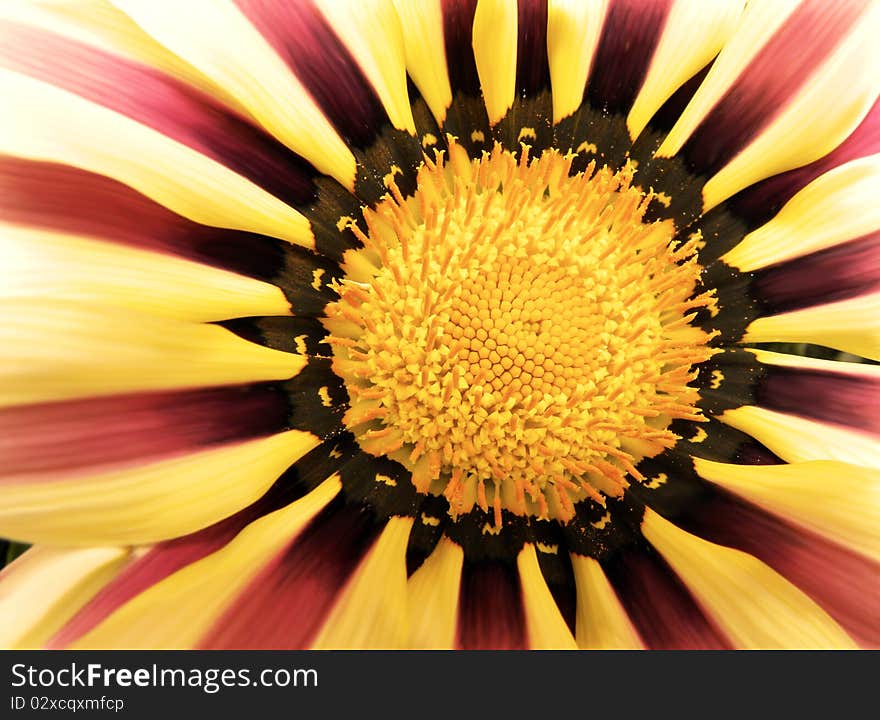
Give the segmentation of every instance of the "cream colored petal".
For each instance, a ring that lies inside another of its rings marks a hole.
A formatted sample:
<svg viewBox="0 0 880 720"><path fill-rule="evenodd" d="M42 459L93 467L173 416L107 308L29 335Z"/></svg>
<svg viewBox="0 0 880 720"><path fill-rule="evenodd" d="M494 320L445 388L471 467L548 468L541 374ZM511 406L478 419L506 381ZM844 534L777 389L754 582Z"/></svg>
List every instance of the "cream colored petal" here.
<svg viewBox="0 0 880 720"><path fill-rule="evenodd" d="M31 543L59 545L130 545L151 543L188 534L221 520L257 500L291 464L319 444L320 439L309 433L292 430L277 435L220 447L130 468L59 480L23 478L5 478L0 488L0 535Z"/></svg>
<svg viewBox="0 0 880 720"><path fill-rule="evenodd" d="M731 37L719 54L705 78L656 153L659 157L670 157L676 154L717 103L734 84L739 76L764 46L776 33L799 5L800 0L774 0L774 2L758 2L748 3Z"/></svg>
<svg viewBox="0 0 880 720"><path fill-rule="evenodd" d="M341 482L333 476L300 500L251 523L223 548L165 578L123 605L95 628L77 641L75 648L156 649L182 649L195 648L240 592L246 588L268 562L290 542L341 490Z"/></svg>
<svg viewBox="0 0 880 720"><path fill-rule="evenodd" d="M880 560L880 469L862 467L834 461L813 461L779 465L749 466L721 463L695 458L695 469L700 476L774 513L870 557Z"/></svg>
<svg viewBox="0 0 880 720"><path fill-rule="evenodd" d="M126 15L107 0L4 0L0 5L0 18L34 27L140 63L182 80L234 107L239 104L224 90L211 81L195 68L154 40Z"/></svg>
<svg viewBox="0 0 880 720"><path fill-rule="evenodd" d="M704 210L708 210L743 189L765 178L807 164L824 156L841 144L860 124L880 95L880 45L876 40L880 27L880 5L875 2L849 35L771 122L753 141L707 182L703 189Z"/></svg>
<svg viewBox="0 0 880 720"><path fill-rule="evenodd" d="M407 91L404 39L401 23L392 0L314 0L358 64L373 87L386 110L392 124L397 128L415 134L415 127Z"/></svg>
<svg viewBox="0 0 880 720"><path fill-rule="evenodd" d="M179 320L199 322L258 315L284 315L290 313L290 305L279 288L271 284L174 256L80 236L0 223L0 297L84 301L106 306L117 307Z"/></svg>
<svg viewBox="0 0 880 720"><path fill-rule="evenodd" d="M320 170L336 178L349 188L353 187L356 168L354 157L302 85L271 47L231 0L187 0L183 2L157 2L153 0L113 0L115 4L127 14L145 31L163 45L231 94L261 125L296 152L306 158Z"/></svg>
<svg viewBox="0 0 880 720"><path fill-rule="evenodd" d="M651 118L678 88L708 64L730 40L737 27L746 0L676 0L672 5L642 86L627 117L627 125L633 140L641 133Z"/></svg>
<svg viewBox="0 0 880 720"><path fill-rule="evenodd" d="M868 379L880 379L880 366L857 362L842 362L774 352L751 348L746 349L754 355L759 362L766 364L784 367L811 369L834 373L842 373L856 377Z"/></svg>
<svg viewBox="0 0 880 720"><path fill-rule="evenodd" d="M444 536L431 554L409 579L407 583L409 622L409 649L453 649L455 642L463 553L461 547Z"/></svg>
<svg viewBox="0 0 880 720"><path fill-rule="evenodd" d="M748 327L742 341L746 343L781 342L817 344L880 361L880 292L840 301L818 305L781 314L757 318Z"/></svg>
<svg viewBox="0 0 880 720"><path fill-rule="evenodd" d="M406 0L393 0L401 25L407 71L427 104L439 125L443 124L448 108L452 101L452 94L445 51L441 0L423 0L417 3Z"/></svg>
<svg viewBox="0 0 880 720"><path fill-rule="evenodd" d="M633 625L599 564L595 559L573 554L571 558L577 592L577 604L576 637L578 646L582 649L616 650L631 649L640 649L644 647Z"/></svg>
<svg viewBox="0 0 880 720"><path fill-rule="evenodd" d="M577 649L577 645L547 585L539 566L534 545L527 542L517 557L517 565L520 576L527 629L530 648L540 650L570 650Z"/></svg>
<svg viewBox="0 0 880 720"><path fill-rule="evenodd" d="M291 378L306 365L303 357L270 349L242 339L220 326L190 323L152 316L126 309L71 301L0 297L0 307L4 320L0 325L0 407L12 405L139 391L202 387Z"/></svg>
<svg viewBox="0 0 880 720"><path fill-rule="evenodd" d="M880 155L874 155L849 162L819 176L790 199L773 219L745 236L741 242L721 258L724 262L744 272L748 272L834 246L880 229L880 204L876 200L880 195Z"/></svg>
<svg viewBox="0 0 880 720"><path fill-rule="evenodd" d="M407 585L405 554L413 519L406 517L392 517L378 540L360 566L326 621L314 644L314 649L404 649L408 646Z"/></svg>
<svg viewBox="0 0 880 720"><path fill-rule="evenodd" d="M783 459L790 463L817 460L832 460L865 467L880 468L880 442L876 437L840 426L833 425L753 406L745 406L726 411L719 417L723 422L754 437Z"/></svg>
<svg viewBox="0 0 880 720"><path fill-rule="evenodd" d="M474 20L472 36L475 60L490 124L494 125L501 120L512 106L515 97L518 35L518 12L516 0L478 0Z"/></svg>
<svg viewBox="0 0 880 720"><path fill-rule="evenodd" d="M35 546L31 548L0 572L0 649L39 648L98 591L117 573L130 557L129 551L123 548L105 547L74 549Z"/></svg>
<svg viewBox="0 0 880 720"><path fill-rule="evenodd" d="M795 586L758 559L741 551L712 543L687 533L648 509L642 524L642 531L687 586L713 621L740 649L856 649L855 643L825 611Z"/></svg>
<svg viewBox="0 0 880 720"><path fill-rule="evenodd" d="M0 96L14 99L0 116L0 153L67 164L117 179L183 216L202 224L262 233L309 247L315 246L309 221L295 210L225 166L150 128L74 94L35 79L0 69Z"/></svg>
<svg viewBox="0 0 880 720"><path fill-rule="evenodd" d="M548 28L547 33L548 55L552 91L553 119L555 124L574 113L582 103L587 79L598 47L609 0L548 0Z"/></svg>

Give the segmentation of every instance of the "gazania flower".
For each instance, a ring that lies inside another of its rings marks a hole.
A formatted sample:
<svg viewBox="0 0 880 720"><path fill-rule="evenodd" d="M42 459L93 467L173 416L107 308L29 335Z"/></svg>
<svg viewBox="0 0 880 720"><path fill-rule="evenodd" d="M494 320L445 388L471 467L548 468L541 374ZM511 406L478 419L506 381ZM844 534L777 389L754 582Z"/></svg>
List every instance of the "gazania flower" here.
<svg viewBox="0 0 880 720"><path fill-rule="evenodd" d="M534 0L190 0L3 2L0 41L2 251L0 536L34 545L3 572L0 639L13 647L841 648L880 645L878 498L880 372L876 364L816 359L770 351L766 343L805 343L880 360L880 48L880 6L868 1Z"/></svg>

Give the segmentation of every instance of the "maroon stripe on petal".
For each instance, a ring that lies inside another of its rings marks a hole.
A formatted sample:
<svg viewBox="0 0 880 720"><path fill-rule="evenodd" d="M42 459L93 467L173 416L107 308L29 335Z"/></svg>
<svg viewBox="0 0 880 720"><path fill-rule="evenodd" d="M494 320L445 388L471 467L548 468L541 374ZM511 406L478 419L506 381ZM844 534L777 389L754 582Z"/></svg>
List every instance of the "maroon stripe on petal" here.
<svg viewBox="0 0 880 720"><path fill-rule="evenodd" d="M820 605L860 644L867 647L880 647L880 564L810 532L797 527L723 491L717 491L686 518L676 519L676 523L688 531L716 543L736 548L755 556L785 577ZM829 478L829 482L838 482L843 493L846 487L846 478Z"/></svg>
<svg viewBox="0 0 880 720"><path fill-rule="evenodd" d="M742 191L727 202L738 215L747 219L752 227L765 223L775 215L781 207L791 199L795 194L821 175L845 163L880 152L880 99L878 99L861 123L843 143L823 157L809 164L766 179Z"/></svg>
<svg viewBox="0 0 880 720"><path fill-rule="evenodd" d="M19 483L24 475L34 480L57 479L57 474L143 463L281 432L287 426L288 408L286 396L270 383L259 385L124 395L57 402L0 409L0 484L11 479Z"/></svg>
<svg viewBox="0 0 880 720"><path fill-rule="evenodd" d="M381 529L367 512L354 506L347 506L341 498L337 498L315 517L304 531L277 558L267 558L268 563L214 625L200 647L207 649L306 649L313 642L345 586L376 539Z"/></svg>
<svg viewBox="0 0 880 720"><path fill-rule="evenodd" d="M239 7L288 65L333 125L348 142L358 147L366 147L372 143L388 119L382 104L355 60L324 17L310 0L291 2L287 0L236 0Z"/></svg>
<svg viewBox="0 0 880 720"><path fill-rule="evenodd" d="M719 170L763 130L831 54L866 9L865 0L848 0L830 3L825 0L806 0L783 23L776 33L755 56L730 88L703 120L682 149L697 174L713 174Z"/></svg>
<svg viewBox="0 0 880 720"><path fill-rule="evenodd" d="M481 89L472 44L472 33L477 0L442 0L442 7L445 50L450 82L453 93L460 92L473 97L481 97Z"/></svg>
<svg viewBox="0 0 880 720"><path fill-rule="evenodd" d="M90 631L117 609L157 583L181 569L221 549L251 522L282 507L295 500L300 492L297 486L282 476L262 498L231 516L195 533L158 544L141 557L130 564L70 619L48 644L49 648L62 648L68 646Z"/></svg>
<svg viewBox="0 0 880 720"><path fill-rule="evenodd" d="M462 649L473 650L494 649L498 650L523 649L527 647L525 620L519 577L514 567L506 563L486 561L472 564L466 563L462 572L460 591L460 603L457 646Z"/></svg>
<svg viewBox="0 0 880 720"><path fill-rule="evenodd" d="M711 624L679 578L653 549L647 547L627 548L602 562L603 568L629 617L649 649L731 649L728 640Z"/></svg>
<svg viewBox="0 0 880 720"><path fill-rule="evenodd" d="M764 366L762 377L758 380L755 395L758 404L763 407L780 412L803 416L824 422L857 428L880 436L880 378L814 369L777 366L768 364Z"/></svg>
<svg viewBox="0 0 880 720"><path fill-rule="evenodd" d="M284 242L258 234L211 227L195 223L171 211L122 183L107 177L69 166L0 155L0 219L66 233L79 234L153 251L165 252L271 282L284 262Z"/></svg>
<svg viewBox="0 0 880 720"><path fill-rule="evenodd" d="M548 17L547 0L518 0L518 30L516 84L518 93L528 96L533 96L544 90L549 89L550 83L547 41L547 31Z"/></svg>
<svg viewBox="0 0 880 720"><path fill-rule="evenodd" d="M854 240L819 251L758 271L755 275L750 287L754 295L762 301L768 313L781 313L821 304L853 298L880 290L880 230Z"/></svg>
<svg viewBox="0 0 880 720"><path fill-rule="evenodd" d="M312 181L315 171L306 161L259 128L205 93L161 72L61 37L11 23L1 23L0 28L0 64L65 89L144 124L210 157L250 180L285 202L296 207L312 202L317 195Z"/></svg>
<svg viewBox="0 0 880 720"><path fill-rule="evenodd" d="M628 110L644 80L657 44L665 26L672 0L611 0L605 19L599 44L588 83L588 93L592 106L620 114Z"/></svg>

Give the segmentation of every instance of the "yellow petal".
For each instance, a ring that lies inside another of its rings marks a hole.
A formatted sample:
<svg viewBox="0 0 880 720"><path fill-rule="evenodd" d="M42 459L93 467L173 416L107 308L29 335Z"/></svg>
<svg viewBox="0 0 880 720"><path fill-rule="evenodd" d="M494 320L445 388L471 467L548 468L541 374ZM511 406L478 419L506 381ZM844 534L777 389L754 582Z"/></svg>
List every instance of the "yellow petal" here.
<svg viewBox="0 0 880 720"><path fill-rule="evenodd" d="M534 545L527 542L517 557L517 565L520 576L530 648L542 650L557 649L577 649L577 645L547 585L539 566Z"/></svg>
<svg viewBox="0 0 880 720"><path fill-rule="evenodd" d="M733 85L741 73L769 40L773 37L799 4L799 0L775 0L771 2L748 3L732 35L715 60L705 79L697 90L656 153L659 157L670 157L676 154L716 104Z"/></svg>
<svg viewBox="0 0 880 720"><path fill-rule="evenodd" d="M151 543L194 532L228 516L257 500L290 465L321 442L316 436L296 429L276 435L220 447L126 469L101 472L95 475L56 480L23 478L19 483L9 477L0 488L0 535L31 543L79 546L109 544L129 545Z"/></svg>
<svg viewBox="0 0 880 720"><path fill-rule="evenodd" d="M577 590L577 605L576 636L578 648L587 649L615 650L613 649L642 649L643 645L627 614L616 595L601 566L595 559L573 554L571 558Z"/></svg>
<svg viewBox="0 0 880 720"><path fill-rule="evenodd" d="M746 343L776 342L813 343L880 361L880 292L835 302L818 305L790 312L756 319L748 327L742 341Z"/></svg>
<svg viewBox="0 0 880 720"><path fill-rule="evenodd" d="M57 0L36 3L31 0L5 0L0 5L0 18L31 26L137 62L182 80L234 107L238 105L229 94L212 82L195 68L157 42L136 25L131 19L107 0Z"/></svg>
<svg viewBox="0 0 880 720"><path fill-rule="evenodd" d="M409 649L450 649L454 648L463 555L463 551L457 544L443 536L431 554L408 580Z"/></svg>
<svg viewBox="0 0 880 720"><path fill-rule="evenodd" d="M599 42L609 0L548 0L548 28L547 33L548 55L552 91L553 119L555 124L575 112L580 106L583 99L586 83Z"/></svg>
<svg viewBox="0 0 880 720"><path fill-rule="evenodd" d="M365 559L327 619L314 644L314 649L405 649L408 643L406 549L413 519L408 517L392 517Z"/></svg>
<svg viewBox="0 0 880 720"><path fill-rule="evenodd" d="M821 359L787 354L752 348L747 348L756 358L761 363L786 367L820 370L824 372L839 373L870 379L880 379L880 366L857 362L846 362Z"/></svg>
<svg viewBox="0 0 880 720"><path fill-rule="evenodd" d="M0 309L5 320L0 325L0 406L149 390L204 387L291 378L307 364L305 358L251 343L216 325L188 323L90 303L0 297Z"/></svg>
<svg viewBox="0 0 880 720"><path fill-rule="evenodd" d="M399 18L392 0L314 0L375 90L387 112L391 123L397 128L415 134L415 127L407 90L404 39Z"/></svg>
<svg viewBox="0 0 880 720"><path fill-rule="evenodd" d="M309 247L315 244L308 220L292 208L225 166L150 128L74 94L35 79L0 69L0 96L14 99L0 116L0 151L12 155L67 164L117 179L183 216L202 224L262 233Z"/></svg>
<svg viewBox="0 0 880 720"><path fill-rule="evenodd" d="M772 512L875 559L880 559L880 470L832 461L816 461L779 465L747 466L714 462L695 457L695 469L700 476Z"/></svg>
<svg viewBox="0 0 880 720"><path fill-rule="evenodd" d="M100 589L114 576L130 557L128 549L103 547L78 549L43 547L36 546L28 550L0 573L0 649L39 648Z"/></svg>
<svg viewBox="0 0 880 720"><path fill-rule="evenodd" d="M401 24L407 70L412 78L439 125L443 124L447 110L452 100L452 93L449 79L443 32L443 20L441 0L423 0L417 4L407 0L393 0Z"/></svg>
<svg viewBox="0 0 880 720"><path fill-rule="evenodd" d="M857 238L880 229L880 203L875 202L880 192L880 155L873 155L844 164L818 177L792 197L772 220L745 236L742 241L721 259L729 265L745 272L751 271L814 252Z"/></svg>
<svg viewBox="0 0 880 720"><path fill-rule="evenodd" d="M717 0L708 3L703 0L676 0L671 8L644 82L627 118L627 125L633 140L639 135L652 117L677 89L709 63L727 43L735 31L745 4L744 0Z"/></svg>
<svg viewBox="0 0 880 720"><path fill-rule="evenodd" d="M753 406L745 406L723 412L720 418L723 422L754 437L787 462L802 462L814 460L833 460L866 467L880 468L880 442L876 437L845 428Z"/></svg>
<svg viewBox="0 0 880 720"><path fill-rule="evenodd" d="M475 60L490 124L494 125L502 119L513 104L515 96L518 34L518 10L516 0L478 0L474 20L472 36Z"/></svg>
<svg viewBox="0 0 880 720"><path fill-rule="evenodd" d="M840 45L765 129L721 170L706 183L703 190L704 210L708 210L748 186L770 176L807 164L826 155L843 142L863 120L880 94L880 46L876 41L880 26L880 5L874 4Z"/></svg>
<svg viewBox="0 0 880 720"><path fill-rule="evenodd" d="M239 593L246 588L267 562L285 547L341 490L341 482L334 476L323 483L305 497L250 524L225 547L167 577L126 603L76 643L75 648L158 649L192 648L196 646Z"/></svg>
<svg viewBox="0 0 880 720"><path fill-rule="evenodd" d="M761 561L744 552L712 543L687 533L648 509L642 524L643 533L685 583L707 613L736 646L745 649L856 649L855 643L826 612L801 591Z"/></svg>
<svg viewBox="0 0 880 720"><path fill-rule="evenodd" d="M331 175L348 187L353 187L355 172L354 157L307 92L282 60L241 12L230 0L190 0L180 3L115 0L116 4L156 40L229 92L266 129L324 173Z"/></svg>
<svg viewBox="0 0 880 720"><path fill-rule="evenodd" d="M158 316L195 322L212 321L245 316L290 314L290 305L279 288L271 284L174 256L78 236L38 229L0 224L0 297L83 301L109 306L125 308Z"/></svg>

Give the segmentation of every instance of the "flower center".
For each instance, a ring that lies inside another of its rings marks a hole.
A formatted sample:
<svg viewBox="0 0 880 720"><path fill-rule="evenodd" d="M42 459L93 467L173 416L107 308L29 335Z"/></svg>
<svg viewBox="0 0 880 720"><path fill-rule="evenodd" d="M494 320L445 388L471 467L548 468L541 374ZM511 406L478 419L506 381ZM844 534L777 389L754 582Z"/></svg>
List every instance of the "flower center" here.
<svg viewBox="0 0 880 720"><path fill-rule="evenodd" d="M340 222L356 233L365 247L347 257L347 277L336 286L340 299L328 307L326 323L334 349L334 369L345 381L352 403L343 420L366 452L393 457L410 469L418 492L446 495L453 517L476 507L493 512L496 528L501 526L502 510L566 522L575 516L575 504L587 498L604 505L606 496L620 496L631 479L644 480L634 465L677 442L669 427L673 419L701 420L692 366L711 357L707 334L689 324L697 307L713 307L709 293L693 296L701 268L697 261L698 235L677 247L671 221L643 223L646 206L657 196L632 186L633 167L616 172L604 167L570 175L572 157L551 149L532 160L525 145L517 157L499 146L474 161L450 138L448 160L440 152L420 166L414 196L404 199L391 174L385 179L391 193L365 212L366 234L348 218Z"/></svg>

